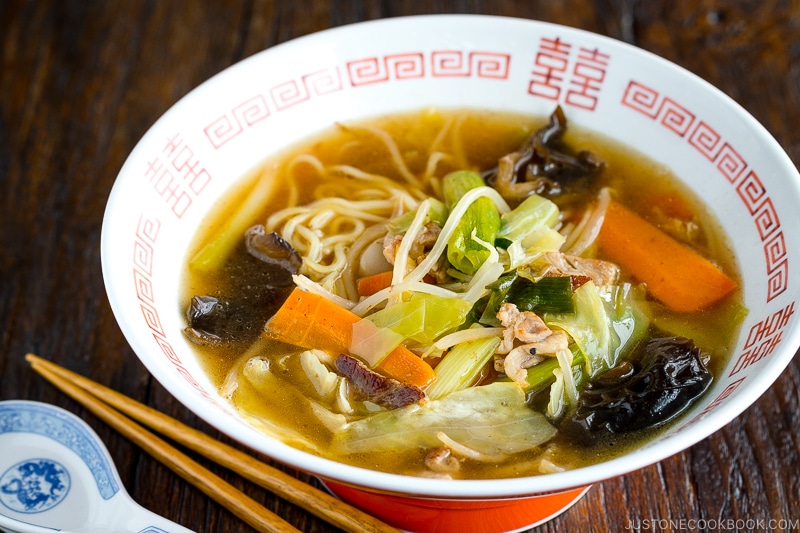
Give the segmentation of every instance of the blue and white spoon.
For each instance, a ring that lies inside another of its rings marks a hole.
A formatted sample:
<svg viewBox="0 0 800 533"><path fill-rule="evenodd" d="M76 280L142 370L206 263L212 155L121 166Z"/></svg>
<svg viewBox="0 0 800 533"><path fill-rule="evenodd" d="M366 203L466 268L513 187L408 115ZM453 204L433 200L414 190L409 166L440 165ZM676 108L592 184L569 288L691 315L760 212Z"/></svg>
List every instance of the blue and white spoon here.
<svg viewBox="0 0 800 533"><path fill-rule="evenodd" d="M22 400L0 401L0 530L12 533L43 533L57 531L73 533L193 533L187 529L141 507L126 492L107 449L96 433L83 421L68 411L46 403Z"/></svg>

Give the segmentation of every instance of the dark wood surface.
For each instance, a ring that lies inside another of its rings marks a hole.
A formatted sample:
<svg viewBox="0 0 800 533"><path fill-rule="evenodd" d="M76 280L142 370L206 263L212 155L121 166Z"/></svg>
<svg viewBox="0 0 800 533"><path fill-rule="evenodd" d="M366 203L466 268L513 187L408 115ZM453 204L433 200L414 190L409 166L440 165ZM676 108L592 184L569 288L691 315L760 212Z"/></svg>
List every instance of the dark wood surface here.
<svg viewBox="0 0 800 533"><path fill-rule="evenodd" d="M766 126L797 164L800 153L800 2L769 0L594 0L428 0L342 0L206 1L0 0L0 203L0 399L29 399L53 403L81 415L104 439L133 498L146 507L201 533L249 531L242 522L135 447L33 373L22 358L30 350L215 435L219 435L176 401L145 371L125 341L108 306L101 275L99 244L104 205L116 174L131 149L152 123L178 99L214 73L258 51L305 34L357 21L424 13L479 13L538 19L578 27L626 41L686 67L729 94ZM774 386L740 417L691 449L635 473L594 486L578 504L538 531L682 530L694 524L709 530L800 530L800 360L796 357ZM307 533L335 531L329 525L201 459L199 460Z"/></svg>

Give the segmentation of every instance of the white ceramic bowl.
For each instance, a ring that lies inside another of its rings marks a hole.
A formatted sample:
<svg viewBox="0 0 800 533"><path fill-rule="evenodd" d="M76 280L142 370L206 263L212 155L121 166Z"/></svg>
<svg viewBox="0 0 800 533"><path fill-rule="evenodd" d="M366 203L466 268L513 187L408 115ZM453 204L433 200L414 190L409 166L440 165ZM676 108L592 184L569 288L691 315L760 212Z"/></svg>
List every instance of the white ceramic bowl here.
<svg viewBox="0 0 800 533"><path fill-rule="evenodd" d="M756 400L782 372L800 344L800 330L792 317L800 286L790 283L800 269L800 250L787 244L800 241L800 180L792 163L769 133L738 105L704 81L665 60L615 40L561 26L526 20L478 16L425 16L375 21L324 31L271 48L230 67L192 91L159 119L134 149L119 175L108 202L102 236L103 273L113 311L129 343L152 374L181 402L222 431L277 460L322 477L337 494L408 530L469 531L477 512L483 525L497 519L496 532L525 528L557 514L582 495L589 484L642 468L687 448L725 425ZM369 471L309 455L267 437L243 421L219 395L201 369L181 331L185 324L176 293L187 248L195 229L220 195L271 153L339 122L430 106L486 108L547 116L559 102L573 124L600 131L665 164L709 203L731 239L745 280L744 299L749 311L730 362L682 423L641 449L602 464L551 475L501 480L452 481L417 478ZM404 520L409 508L430 525Z"/></svg>

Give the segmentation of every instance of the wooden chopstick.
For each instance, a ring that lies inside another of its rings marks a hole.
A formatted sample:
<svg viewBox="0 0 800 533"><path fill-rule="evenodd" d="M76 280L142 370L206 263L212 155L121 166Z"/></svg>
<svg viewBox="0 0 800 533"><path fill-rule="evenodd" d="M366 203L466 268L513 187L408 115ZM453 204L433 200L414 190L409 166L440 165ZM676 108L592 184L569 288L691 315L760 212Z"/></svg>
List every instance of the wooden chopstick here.
<svg viewBox="0 0 800 533"><path fill-rule="evenodd" d="M28 354L26 358L34 370L52 382L56 378L62 384L65 380L70 385L86 392L143 424L249 480L345 531L353 533L399 533L399 530L358 509L339 500L327 493L303 482L276 468L272 467L233 447L217 441L200 431L185 425L160 412L102 385L33 354Z"/></svg>
<svg viewBox="0 0 800 533"><path fill-rule="evenodd" d="M34 370L58 388L81 404L113 428L210 497L228 509L257 531L264 533L300 533L300 531L243 493L159 438L82 389L72 384L42 365L32 363Z"/></svg>

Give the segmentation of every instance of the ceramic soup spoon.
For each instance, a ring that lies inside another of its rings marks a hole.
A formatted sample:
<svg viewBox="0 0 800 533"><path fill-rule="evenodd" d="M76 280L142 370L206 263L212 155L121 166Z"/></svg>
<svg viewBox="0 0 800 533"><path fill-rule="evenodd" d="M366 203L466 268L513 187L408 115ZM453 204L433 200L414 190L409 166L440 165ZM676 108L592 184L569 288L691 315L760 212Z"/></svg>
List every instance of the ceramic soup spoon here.
<svg viewBox="0 0 800 533"><path fill-rule="evenodd" d="M79 533L109 532L130 533L191 533L191 531L141 507L126 492L107 449L96 433L84 422L68 411L45 403L22 400L0 401L0 529L12 533L40 533L56 531Z"/></svg>

